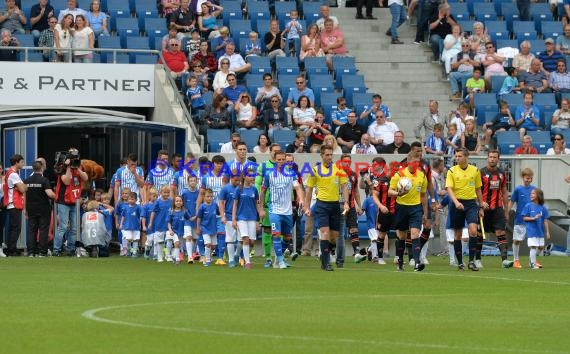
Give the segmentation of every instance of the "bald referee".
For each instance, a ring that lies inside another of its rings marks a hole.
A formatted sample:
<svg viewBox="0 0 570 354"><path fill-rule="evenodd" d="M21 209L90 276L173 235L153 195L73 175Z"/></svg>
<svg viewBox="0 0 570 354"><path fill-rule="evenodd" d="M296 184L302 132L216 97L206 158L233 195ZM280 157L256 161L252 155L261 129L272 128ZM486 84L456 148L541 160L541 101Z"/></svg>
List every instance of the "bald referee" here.
<svg viewBox="0 0 570 354"><path fill-rule="evenodd" d="M312 175L307 179L306 184L307 187L305 195L304 213L310 216L310 208L313 188L317 188L316 196L317 200L315 206L315 217L318 223L320 232L321 260L321 269L327 271L334 271L330 264L330 254L331 250L335 245L339 234L341 213L339 201L339 185L345 201L343 208L346 213L349 209L349 198L348 191L346 187L347 180L346 173L340 169L332 162L333 152L332 148L327 146L322 146L320 151L322 161L312 168Z"/></svg>

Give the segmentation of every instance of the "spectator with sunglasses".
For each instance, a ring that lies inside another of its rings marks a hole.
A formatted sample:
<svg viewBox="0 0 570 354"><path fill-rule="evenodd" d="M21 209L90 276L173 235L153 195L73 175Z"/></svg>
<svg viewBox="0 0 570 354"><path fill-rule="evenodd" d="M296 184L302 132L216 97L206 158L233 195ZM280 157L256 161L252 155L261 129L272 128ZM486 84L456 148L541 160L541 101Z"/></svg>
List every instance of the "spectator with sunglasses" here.
<svg viewBox="0 0 570 354"><path fill-rule="evenodd" d="M288 119L287 114L281 105L281 97L277 94L275 94L269 98L270 104L271 104L269 108L265 108L263 112L263 118L265 126L267 129L268 135L270 140L274 141L274 132L277 130L289 130L287 125Z"/></svg>
<svg viewBox="0 0 570 354"><path fill-rule="evenodd" d="M566 147L565 141L563 135L561 134L555 134L553 138L553 143L552 147L548 149L546 155L563 155L570 154L570 149Z"/></svg>
<svg viewBox="0 0 570 354"><path fill-rule="evenodd" d="M164 63L168 68L172 76L179 81L182 75L188 71L189 67L188 61L185 54L180 50L180 41L176 39L170 39L169 44L171 50L163 51ZM163 64L161 59L159 59L159 64Z"/></svg>

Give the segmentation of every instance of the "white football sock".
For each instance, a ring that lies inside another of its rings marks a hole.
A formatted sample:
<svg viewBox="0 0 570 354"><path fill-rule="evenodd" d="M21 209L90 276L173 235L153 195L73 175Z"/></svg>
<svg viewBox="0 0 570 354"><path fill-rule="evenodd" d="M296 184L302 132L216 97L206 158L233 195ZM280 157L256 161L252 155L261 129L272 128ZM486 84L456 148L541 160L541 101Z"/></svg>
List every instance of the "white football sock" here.
<svg viewBox="0 0 570 354"><path fill-rule="evenodd" d="M371 242L371 243L369 248L371 253L372 259L374 259L378 257L378 251L377 242Z"/></svg>
<svg viewBox="0 0 570 354"><path fill-rule="evenodd" d="M171 256L172 254L173 245L173 241L171 240L167 240L166 243L167 252L166 255L167 258Z"/></svg>
<svg viewBox="0 0 570 354"><path fill-rule="evenodd" d="M425 244L421 250L420 255L420 259L424 259L427 258L427 253L429 246L429 239Z"/></svg>
<svg viewBox="0 0 570 354"><path fill-rule="evenodd" d="M133 241L132 244L132 252L135 256L138 252L139 242L137 241Z"/></svg>
<svg viewBox="0 0 570 354"><path fill-rule="evenodd" d="M163 253L162 249L163 247L162 243L155 243L155 252L158 258L158 261L163 261Z"/></svg>
<svg viewBox="0 0 570 354"><path fill-rule="evenodd" d="M452 243L448 243L448 250L450 259L450 263L452 263L456 262L455 253L454 244Z"/></svg>
<svg viewBox="0 0 570 354"><path fill-rule="evenodd" d="M243 247L243 252L245 263L250 263L250 247L249 242L244 242Z"/></svg>
<svg viewBox="0 0 570 354"><path fill-rule="evenodd" d="M185 242L186 246L186 252L189 259L192 257L192 252L193 248L192 243L191 241L187 241Z"/></svg>
<svg viewBox="0 0 570 354"><path fill-rule="evenodd" d="M536 264L537 253L537 249L535 248L531 248L530 251L530 263L534 264L535 262Z"/></svg>
<svg viewBox="0 0 570 354"><path fill-rule="evenodd" d="M175 247L173 251L173 255L174 261L179 261L180 252L180 248L179 247Z"/></svg>
<svg viewBox="0 0 570 354"><path fill-rule="evenodd" d="M514 244L514 242L512 246L513 252L513 257L515 261L518 260L519 260L519 256L520 244Z"/></svg>
<svg viewBox="0 0 570 354"><path fill-rule="evenodd" d="M236 247L234 242L229 242L227 243L226 243L228 258L229 262L234 262L235 253L235 249Z"/></svg>
<svg viewBox="0 0 570 354"><path fill-rule="evenodd" d="M212 251L210 247L209 246L205 246L205 252L206 262L211 262L211 257Z"/></svg>

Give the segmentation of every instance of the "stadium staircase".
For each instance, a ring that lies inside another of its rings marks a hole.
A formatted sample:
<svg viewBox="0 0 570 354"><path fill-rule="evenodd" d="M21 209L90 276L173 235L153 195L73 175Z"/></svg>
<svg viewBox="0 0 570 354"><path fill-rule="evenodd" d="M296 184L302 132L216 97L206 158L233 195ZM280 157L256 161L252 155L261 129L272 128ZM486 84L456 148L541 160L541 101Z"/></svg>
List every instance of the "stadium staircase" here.
<svg viewBox="0 0 570 354"><path fill-rule="evenodd" d="M399 27L398 34L404 45L390 45L391 38L384 34L391 24L391 15L388 8L374 8L374 14L379 20L355 20L355 8L332 8L330 13L339 19L340 26L345 35L345 41L351 55L355 57L359 73L364 75L368 92L381 94L384 103L390 108L393 120L403 132L407 142L414 141L413 130L416 123L428 110L428 100L433 99L439 101L439 112L445 113L452 109L456 108L457 103L449 102L449 82L441 80L442 74L441 65L431 64L431 51L428 46L413 44L416 28L406 23Z"/></svg>

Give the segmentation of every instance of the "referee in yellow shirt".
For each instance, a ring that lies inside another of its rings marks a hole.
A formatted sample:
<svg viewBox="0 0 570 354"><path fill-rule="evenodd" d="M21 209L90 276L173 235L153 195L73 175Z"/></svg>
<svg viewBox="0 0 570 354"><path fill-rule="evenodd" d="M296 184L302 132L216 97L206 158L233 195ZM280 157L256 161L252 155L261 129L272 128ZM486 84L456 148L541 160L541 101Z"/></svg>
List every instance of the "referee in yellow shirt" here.
<svg viewBox="0 0 570 354"><path fill-rule="evenodd" d="M462 231L466 224L468 225L469 241L469 259L468 268L473 271L479 271L474 262L474 258L477 248L477 231L479 208L483 201L481 190L482 184L480 170L475 166L468 164L468 159L469 153L467 149L461 148L456 151L455 155L456 165L450 168L446 177L446 186L451 203L449 205L449 213L451 221L451 226L454 230L454 250L457 258L459 271L464 271L464 265L462 259L462 250L461 237Z"/></svg>
<svg viewBox="0 0 570 354"><path fill-rule="evenodd" d="M394 218L394 227L396 230L398 238L396 246L396 254L398 257L398 271L404 271L403 263L406 235L409 228L411 236L413 256L415 261L414 271L421 271L425 268L425 264L420 263L420 253L421 249L419 236L422 224L428 225L428 211L427 194L428 180L421 168L421 161L419 155L412 153L408 153L407 166L398 170L390 180L390 186L388 192L389 196L396 197L396 206ZM412 188L408 191L400 190L397 185L401 178L408 178L412 183Z"/></svg>
<svg viewBox="0 0 570 354"><path fill-rule="evenodd" d="M317 187L317 200L315 206L315 217L318 224L320 233L321 259L321 269L328 271L334 271L330 264L330 254L332 247L334 247L339 234L341 214L339 200L339 187L340 185L345 202L343 207L345 212L349 210L349 197L346 185L347 181L346 172L340 169L332 162L333 152L332 148L327 146L322 146L320 151L322 162L317 164L312 170L312 174L306 181L306 189L304 209L305 214L310 216L310 208L313 188Z"/></svg>

